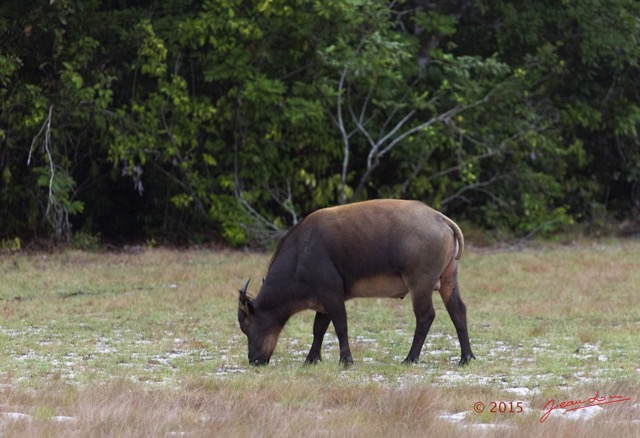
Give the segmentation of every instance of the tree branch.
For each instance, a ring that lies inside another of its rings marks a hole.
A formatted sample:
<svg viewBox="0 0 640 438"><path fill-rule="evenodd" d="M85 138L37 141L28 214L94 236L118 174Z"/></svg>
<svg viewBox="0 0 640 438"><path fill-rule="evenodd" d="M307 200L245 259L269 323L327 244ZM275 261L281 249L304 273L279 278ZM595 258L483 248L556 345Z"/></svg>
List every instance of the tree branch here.
<svg viewBox="0 0 640 438"><path fill-rule="evenodd" d="M292 225L296 225L299 221L299 217L294 205L291 184L288 180L286 183L286 194L283 194L283 191L278 189L273 189L267 184L267 190L272 198L287 212L291 215Z"/></svg>
<svg viewBox="0 0 640 438"><path fill-rule="evenodd" d="M56 204L56 199L53 190L53 183L55 175L55 167L51 151L51 125L53 105L50 105L48 114L39 131L33 139L31 145L28 157L27 164L29 166L31 161L33 150L37 141L42 135L44 130L44 148L48 158L50 171L50 175L48 189L48 200L45 215L55 227L56 224L50 220L50 213L51 206Z"/></svg>
<svg viewBox="0 0 640 438"><path fill-rule="evenodd" d="M443 199L441 202L441 205L445 206L454 200L459 197L464 193L471 190L481 190L485 192L484 188L490 185L495 182L499 178L495 175L487 181L480 181L463 187L448 197Z"/></svg>
<svg viewBox="0 0 640 438"><path fill-rule="evenodd" d="M339 188L340 203L342 204L346 202L346 188L345 190L348 168L350 147L349 138L344 123L342 112L342 103L344 88L344 83L348 69L345 67L342 72L339 83L336 108L337 124L340 131L343 142L343 159L341 171L340 187Z"/></svg>

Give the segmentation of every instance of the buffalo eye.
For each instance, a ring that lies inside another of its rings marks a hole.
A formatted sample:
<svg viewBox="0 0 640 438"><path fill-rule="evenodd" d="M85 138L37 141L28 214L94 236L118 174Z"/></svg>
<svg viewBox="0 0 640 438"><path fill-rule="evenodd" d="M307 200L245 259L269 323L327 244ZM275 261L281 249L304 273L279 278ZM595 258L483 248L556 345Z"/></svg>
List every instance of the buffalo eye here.
<svg viewBox="0 0 640 438"><path fill-rule="evenodd" d="M243 310L239 310L238 315L238 319L240 327L243 333L247 334L249 322L248 321L248 316Z"/></svg>

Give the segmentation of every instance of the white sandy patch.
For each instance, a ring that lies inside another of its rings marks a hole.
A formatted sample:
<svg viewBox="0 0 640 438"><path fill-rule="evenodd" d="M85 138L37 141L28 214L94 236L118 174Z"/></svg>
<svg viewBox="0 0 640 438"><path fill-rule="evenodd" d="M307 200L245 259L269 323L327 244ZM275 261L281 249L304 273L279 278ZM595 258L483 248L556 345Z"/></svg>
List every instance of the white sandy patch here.
<svg viewBox="0 0 640 438"><path fill-rule="evenodd" d="M0 416L8 420L17 421L23 420L30 421L32 418L32 416L27 414L21 413L10 412L8 413L1 413Z"/></svg>
<svg viewBox="0 0 640 438"><path fill-rule="evenodd" d="M604 408L597 406L590 406L585 408L569 411L564 411L558 412L558 418L562 418L568 420L578 421L585 420L589 420L596 417L604 412ZM555 412L550 414L553 415L557 413Z"/></svg>

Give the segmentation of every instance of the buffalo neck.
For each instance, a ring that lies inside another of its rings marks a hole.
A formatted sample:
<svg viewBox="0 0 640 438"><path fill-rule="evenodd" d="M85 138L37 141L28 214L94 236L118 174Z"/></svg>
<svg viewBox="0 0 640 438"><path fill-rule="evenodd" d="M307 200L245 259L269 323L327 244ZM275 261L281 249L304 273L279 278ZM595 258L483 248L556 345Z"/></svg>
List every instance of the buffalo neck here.
<svg viewBox="0 0 640 438"><path fill-rule="evenodd" d="M293 301L287 292L286 288L277 288L272 286L267 278L261 288L259 293L254 302L254 307L257 314L268 315L278 326L284 326L285 324L295 311L292 308Z"/></svg>
<svg viewBox="0 0 640 438"><path fill-rule="evenodd" d="M271 315L279 324L283 326L293 314L309 309L319 310L313 305L313 301L305 292L304 286L295 280L288 280L284 282L270 272L267 276L254 303L257 312L263 312Z"/></svg>

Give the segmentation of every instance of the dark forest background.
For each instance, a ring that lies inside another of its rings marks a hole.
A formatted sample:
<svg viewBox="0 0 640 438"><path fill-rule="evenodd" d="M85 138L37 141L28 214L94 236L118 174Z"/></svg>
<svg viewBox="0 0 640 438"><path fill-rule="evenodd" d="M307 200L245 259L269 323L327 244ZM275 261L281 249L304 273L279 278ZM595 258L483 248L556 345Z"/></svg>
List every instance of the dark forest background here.
<svg viewBox="0 0 640 438"><path fill-rule="evenodd" d="M520 236L551 234L572 225L608 221L640 222L640 147L638 133L640 117L640 2L635 0L541 1L459 0L455 1L303 0L130 1L122 0L3 0L0 4L0 236L3 246L42 240L97 239L110 242L143 241L194 243L223 240L230 245L263 244L315 209L346 202L383 197L419 199L455 218L497 235Z"/></svg>

